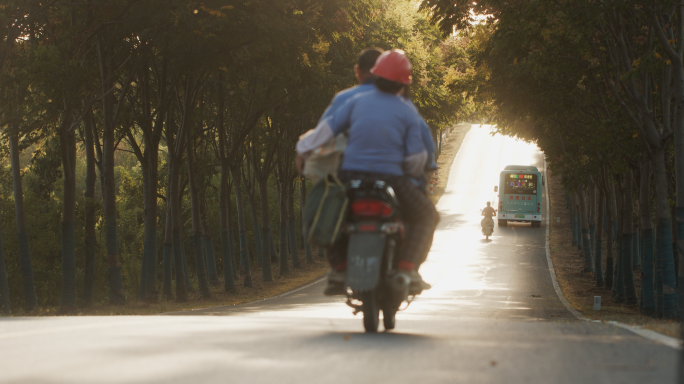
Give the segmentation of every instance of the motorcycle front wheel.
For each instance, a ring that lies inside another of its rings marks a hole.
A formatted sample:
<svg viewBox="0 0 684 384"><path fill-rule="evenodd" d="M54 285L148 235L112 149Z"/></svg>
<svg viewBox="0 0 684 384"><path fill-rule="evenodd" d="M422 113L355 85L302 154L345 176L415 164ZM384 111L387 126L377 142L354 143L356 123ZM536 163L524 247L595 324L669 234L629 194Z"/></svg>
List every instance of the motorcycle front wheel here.
<svg viewBox="0 0 684 384"><path fill-rule="evenodd" d="M376 291L372 290L363 294L362 303L363 320L365 331L372 333L376 333L379 325L379 307L377 299Z"/></svg>

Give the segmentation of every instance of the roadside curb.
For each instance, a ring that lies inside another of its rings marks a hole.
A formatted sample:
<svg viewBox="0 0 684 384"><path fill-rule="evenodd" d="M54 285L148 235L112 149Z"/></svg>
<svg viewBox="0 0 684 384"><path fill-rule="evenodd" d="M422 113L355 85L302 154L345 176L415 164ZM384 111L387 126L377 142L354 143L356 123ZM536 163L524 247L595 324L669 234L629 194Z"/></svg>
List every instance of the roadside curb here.
<svg viewBox="0 0 684 384"><path fill-rule="evenodd" d="M549 180L547 176L547 163L544 157L544 174L546 181L545 186L546 218L546 227L545 252L550 275L554 289L558 297L568 311L572 313L579 320L591 322L601 323L603 322L599 320L593 320L586 317L572 306L563 294L556 277L556 273L550 255L549 237L550 235L550 215ZM652 330L644 329L638 326L633 326L613 321L604 322L629 331L637 335L657 343L662 344L677 350L682 349L682 340L665 335Z"/></svg>

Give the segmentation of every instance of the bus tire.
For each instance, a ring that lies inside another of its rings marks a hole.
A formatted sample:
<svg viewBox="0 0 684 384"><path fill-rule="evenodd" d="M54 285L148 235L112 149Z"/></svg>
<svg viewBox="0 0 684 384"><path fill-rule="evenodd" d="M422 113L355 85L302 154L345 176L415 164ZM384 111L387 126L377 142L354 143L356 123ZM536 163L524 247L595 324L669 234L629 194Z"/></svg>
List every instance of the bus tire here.
<svg viewBox="0 0 684 384"><path fill-rule="evenodd" d="M507 220L505 220L499 219L498 222L498 226L503 227L507 226Z"/></svg>
<svg viewBox="0 0 684 384"><path fill-rule="evenodd" d="M538 222L535 221L531 222L531 227L534 228L539 228L541 226L541 222Z"/></svg>

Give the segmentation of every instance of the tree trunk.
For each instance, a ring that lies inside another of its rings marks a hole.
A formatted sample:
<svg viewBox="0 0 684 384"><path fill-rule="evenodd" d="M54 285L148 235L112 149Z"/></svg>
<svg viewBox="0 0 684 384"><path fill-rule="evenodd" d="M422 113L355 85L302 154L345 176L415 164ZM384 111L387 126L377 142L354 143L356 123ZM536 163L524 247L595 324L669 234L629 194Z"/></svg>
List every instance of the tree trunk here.
<svg viewBox="0 0 684 384"><path fill-rule="evenodd" d="M236 292L234 265L235 262L232 250L233 246L231 232L231 224L229 212L230 198L231 196L228 181L229 168L226 160L222 160L221 165L220 206L221 243L224 284L224 288L225 292Z"/></svg>
<svg viewBox="0 0 684 384"><path fill-rule="evenodd" d="M143 262L144 278L141 282L143 286L141 299L148 301L152 301L156 300L158 296L157 273L157 226L158 206L157 201L158 179L158 160L159 156L158 147L158 143L153 143L146 140L145 152L144 157L145 161L141 163L143 170L144 224L144 245Z"/></svg>
<svg viewBox="0 0 684 384"><path fill-rule="evenodd" d="M569 204L567 204L569 212L570 223L572 235L572 246L577 246L578 242L578 236L576 222L575 217L575 213L573 201L574 199L568 194L567 196L566 194L568 201L569 199Z"/></svg>
<svg viewBox="0 0 684 384"><path fill-rule="evenodd" d="M220 283L216 263L216 255L213 243L213 239L207 217L206 210L206 197L204 192L200 204L202 229L204 244L204 246L209 283L214 286L218 286Z"/></svg>
<svg viewBox="0 0 684 384"><path fill-rule="evenodd" d="M638 224L633 224L633 240L632 244L633 254L633 263L632 267L637 268L641 267L641 261L640 238L640 229ZM638 206L637 209L638 211Z"/></svg>
<svg viewBox="0 0 684 384"><path fill-rule="evenodd" d="M290 180L285 187L287 191L287 198L283 200L287 200L288 226L288 232L289 236L288 238L290 245L290 251L292 259L293 267L297 269L301 269L301 264L299 258L299 253L297 245L296 226L295 216L294 211L294 200L293 195L294 189L293 180Z"/></svg>
<svg viewBox="0 0 684 384"><path fill-rule="evenodd" d="M62 290L60 307L59 311L62 313L70 313L76 310L76 276L75 253L75 219L76 193L75 156L76 148L74 131L68 129L69 124L65 122L64 126L59 130L60 143L63 171L63 203L62 226Z"/></svg>
<svg viewBox="0 0 684 384"><path fill-rule="evenodd" d="M269 223L271 228L269 242L270 247L271 251L271 263L276 263L279 261L278 258L278 254L275 245L273 231L273 227L271 223Z"/></svg>
<svg viewBox="0 0 684 384"><path fill-rule="evenodd" d="M254 197L254 189L247 189L247 199L250 210L250 215L251 219L257 257L257 262L261 265L264 258L264 252L263 241L261 237L259 221L257 215L256 207L256 203Z"/></svg>
<svg viewBox="0 0 684 384"><path fill-rule="evenodd" d="M300 209L300 220L301 224L302 241L304 245L305 255L305 262L309 264L313 263L313 258L311 246L307 240L307 231L306 224L304 218L304 210L306 199L306 189L305 178L302 176L298 176L299 193Z"/></svg>
<svg viewBox="0 0 684 384"><path fill-rule="evenodd" d="M624 200L623 185L618 184L619 188L616 192L616 200L618 223L618 227L616 239L615 239L617 251L614 288L613 291L616 301L622 303L625 301L624 286L624 270L623 266L624 258L624 242L622 241L623 237L624 221L624 206L623 208Z"/></svg>
<svg viewBox="0 0 684 384"><path fill-rule="evenodd" d="M602 224L604 220L605 210L605 204L606 196L604 188L600 186L598 197L597 216L598 226L595 237L594 269L596 286L599 287L603 287L605 283L603 275L603 235L604 229Z"/></svg>
<svg viewBox="0 0 684 384"><path fill-rule="evenodd" d="M589 219L589 233L590 237L589 245L592 250L592 257L595 256L595 236L597 223L597 207L598 199L596 187L595 183L591 183L587 191L587 199Z"/></svg>
<svg viewBox="0 0 684 384"><path fill-rule="evenodd" d="M236 291L235 281L238 277L237 267L235 258L234 247L234 243L232 231L232 207L230 202L231 194L231 189L228 182L230 174L230 169L227 150L228 144L224 123L225 103L225 89L223 86L223 77L219 74L219 82L217 88L217 117L216 122L218 134L218 141L219 155L221 167L220 212L222 252L222 256L224 280L224 289L227 293Z"/></svg>
<svg viewBox="0 0 684 384"><path fill-rule="evenodd" d="M660 148L654 153L653 161L655 188L656 217L657 245L656 256L659 260L662 270L663 296L663 316L667 318L674 318L676 315L677 293L676 288L676 276L674 268L674 262L672 246L671 220L667 192L667 175L665 167L664 149Z"/></svg>
<svg viewBox="0 0 684 384"><path fill-rule="evenodd" d="M651 177L650 161L646 160L641 162L640 177L639 215L640 225L642 263L641 296L640 309L643 314L651 316L655 314L654 266L653 231L651 213L650 195Z"/></svg>
<svg viewBox="0 0 684 384"><path fill-rule="evenodd" d="M272 259L270 244L272 237L270 224L267 189L268 177L267 173L258 179L261 215L261 224L262 226L261 231L262 249L264 250L263 259L261 260L262 272L262 281L267 282L273 281L271 266L271 257Z"/></svg>
<svg viewBox="0 0 684 384"><path fill-rule="evenodd" d="M15 204L15 216L16 220L19 254L23 285L25 302L24 307L27 312L33 310L37 305L37 299L35 289L33 270L30 254L28 234L26 230L22 183L20 170L18 140L18 135L15 133L10 135L9 139L10 145L10 152ZM75 298L72 306L75 306Z"/></svg>
<svg viewBox="0 0 684 384"><path fill-rule="evenodd" d="M582 247L584 259L584 272L593 272L593 258L591 245L589 224L586 200L585 195L585 191L581 190L578 194L579 196L581 228L582 238Z"/></svg>
<svg viewBox="0 0 684 384"><path fill-rule="evenodd" d="M288 258L289 249L288 251L288 236L287 225L288 221L287 216L287 200L284 195L285 186L283 185L283 181L277 176L277 182L279 186L278 191L278 200L280 212L279 242L280 254L279 274L282 275L290 273L289 267Z"/></svg>
<svg viewBox="0 0 684 384"><path fill-rule="evenodd" d="M606 233L607 238L606 245L606 260L605 283L604 288L613 290L612 289L614 282L613 275L614 277L614 259L613 255L614 247L614 234L613 229L614 215L613 204L615 197L613 187L608 181L606 176L604 183L606 190L606 214L607 218Z"/></svg>
<svg viewBox="0 0 684 384"><path fill-rule="evenodd" d="M181 203L180 194L180 160L173 155L169 164L169 179L170 189L167 198L167 204L171 205L172 235L171 233L176 285L176 302L186 302L188 299L188 286L186 283L183 250L182 228L180 214ZM169 149L173 146L169 144Z"/></svg>
<svg viewBox="0 0 684 384"><path fill-rule="evenodd" d="M574 202L575 210L575 220L577 236L577 246L578 250L583 250L583 238L582 229L583 223L581 214L580 201L580 192L575 194Z"/></svg>
<svg viewBox="0 0 684 384"><path fill-rule="evenodd" d="M232 269L235 280L239 279L238 267L237 262L237 255L235 250L235 246L234 231L233 231L235 220L233 220L233 207L229 199L227 206L228 217L228 221L230 224L229 236L230 242L230 250ZM230 192L228 196L230 199Z"/></svg>
<svg viewBox="0 0 684 384"><path fill-rule="evenodd" d="M638 302L635 285L633 269L633 203L632 185L633 177L631 170L627 170L624 174L623 196L622 203L623 211L622 248L621 263L623 271L623 275L625 292L625 300L628 305L638 304Z"/></svg>
<svg viewBox="0 0 684 384"><path fill-rule="evenodd" d="M109 298L111 304L125 304L127 300L124 289L121 268L118 246L117 227L116 194L114 167L115 140L114 111L114 94L110 91L114 86L113 66L108 48L101 49L98 43L99 58L102 78L103 106L102 110L103 116L103 155L102 164L104 179L103 189L105 232L108 266Z"/></svg>
<svg viewBox="0 0 684 384"><path fill-rule="evenodd" d="M95 283L96 261L97 242L96 237L96 212L95 189L97 177L96 172L94 145L94 122L92 112L92 108L90 108L84 117L85 144L86 160L85 199L85 256L84 275L83 296L84 306L88 307L93 304Z"/></svg>
<svg viewBox="0 0 684 384"><path fill-rule="evenodd" d="M243 270L245 275L243 283L243 287L252 287L252 283L251 268L249 258L249 252L248 248L246 230L242 193L240 170L236 167L232 169L232 173L235 186L236 203L238 214L238 221L240 245L240 257L241 267Z"/></svg>
<svg viewBox="0 0 684 384"><path fill-rule="evenodd" d="M5 259L4 251L2 243L2 237L1 230L2 226L0 224L0 314L10 315L11 309L9 293L9 287Z"/></svg>
<svg viewBox="0 0 684 384"><path fill-rule="evenodd" d="M670 209L671 224L672 242L672 247L673 257L675 276L675 281L677 281L678 261L677 255L678 255L677 247L676 230L676 208L673 204ZM671 189L669 190L668 197L668 201L676 201L676 191L674 190L675 186L673 184Z"/></svg>
<svg viewBox="0 0 684 384"><path fill-rule="evenodd" d="M164 300L168 300L173 299L173 278L172 276L173 272L172 268L173 262L173 234L172 236L173 228L173 213L170 202L170 171L169 176L167 189L166 210L165 231L165 235L163 249L163 283L162 296Z"/></svg>
<svg viewBox="0 0 684 384"><path fill-rule="evenodd" d="M197 188L197 183L195 178L193 149L192 140L186 148L187 163L191 204L192 228L193 236L192 236L196 270L198 281L200 298L207 298L211 297L207 275L203 245L203 238L201 228L199 198Z"/></svg>

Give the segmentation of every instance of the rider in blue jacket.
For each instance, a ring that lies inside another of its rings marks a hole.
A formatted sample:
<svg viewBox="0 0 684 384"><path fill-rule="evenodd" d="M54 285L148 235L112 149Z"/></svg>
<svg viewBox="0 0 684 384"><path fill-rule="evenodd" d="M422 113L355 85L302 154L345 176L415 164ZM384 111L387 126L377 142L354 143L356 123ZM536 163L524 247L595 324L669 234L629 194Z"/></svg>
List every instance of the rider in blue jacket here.
<svg viewBox="0 0 684 384"><path fill-rule="evenodd" d="M411 64L402 51L393 50L382 53L371 71L376 77L374 89L353 95L333 113L321 120L313 133L301 139L297 144L299 158L297 163L300 170L303 160L316 148L343 132L348 132L348 140L339 174L340 180L344 182L357 179L368 180L383 180L393 188L401 206L402 216L410 228L407 232L405 246L401 248L398 255L398 268L408 273L412 283L418 290L429 289L429 285L423 281L416 269L423 250L431 240L439 218L437 211L424 192L415 186L411 180L423 174L428 156L428 152L423 143L424 122L415 107L401 98L406 86L411 83ZM336 294L343 289L347 241L341 241L329 252L333 271L329 276L326 294Z"/></svg>

